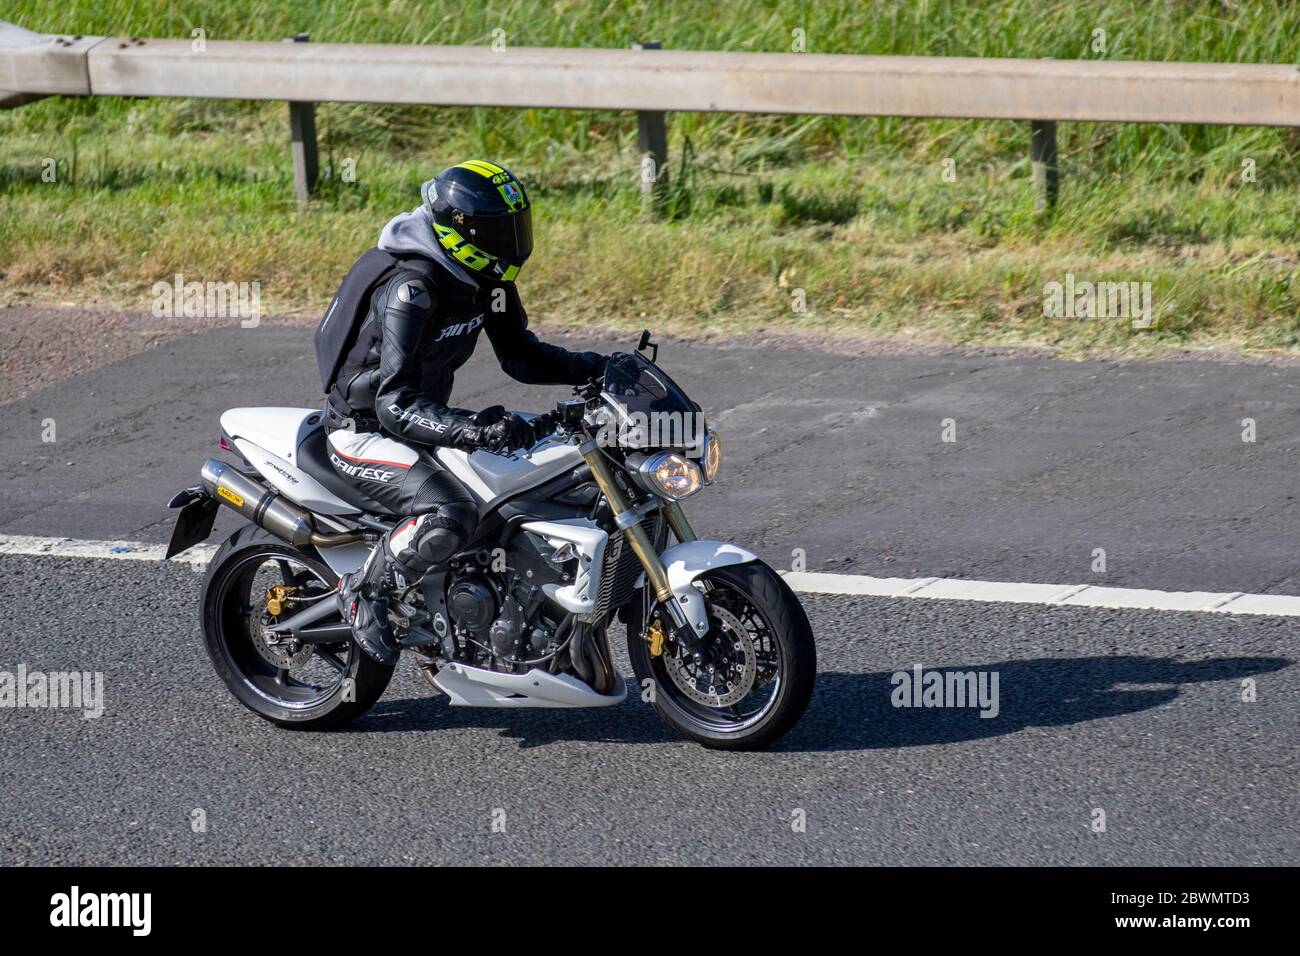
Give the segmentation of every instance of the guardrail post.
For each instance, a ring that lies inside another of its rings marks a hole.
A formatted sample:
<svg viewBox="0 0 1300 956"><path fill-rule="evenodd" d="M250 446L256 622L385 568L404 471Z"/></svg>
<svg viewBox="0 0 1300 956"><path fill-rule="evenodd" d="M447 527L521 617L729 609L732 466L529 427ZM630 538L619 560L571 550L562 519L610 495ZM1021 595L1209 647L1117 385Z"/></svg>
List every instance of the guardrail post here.
<svg viewBox="0 0 1300 956"><path fill-rule="evenodd" d="M291 146L294 168L294 180L296 200L300 209L306 206L316 189L319 169L315 117L315 104L311 102L289 102L291 136ZM308 42L309 36L306 32L285 39L285 42Z"/></svg>
<svg viewBox="0 0 1300 956"><path fill-rule="evenodd" d="M643 207L649 216L657 215L662 204L668 182L668 157L665 113L660 111L638 111L638 140L639 170ZM634 49L657 50L662 48L662 44L656 41L632 45Z"/></svg>
<svg viewBox="0 0 1300 956"><path fill-rule="evenodd" d="M1052 211L1056 207L1059 189L1058 158L1055 121L1031 121L1031 158L1032 180L1036 195L1036 207L1040 210Z"/></svg>

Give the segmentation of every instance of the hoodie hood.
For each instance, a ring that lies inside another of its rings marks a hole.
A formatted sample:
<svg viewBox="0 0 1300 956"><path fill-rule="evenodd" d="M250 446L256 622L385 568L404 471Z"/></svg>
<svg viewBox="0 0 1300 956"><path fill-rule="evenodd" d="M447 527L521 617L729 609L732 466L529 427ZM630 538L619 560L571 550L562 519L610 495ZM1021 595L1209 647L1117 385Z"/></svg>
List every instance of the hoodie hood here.
<svg viewBox="0 0 1300 956"><path fill-rule="evenodd" d="M460 282L477 289L479 284L473 276L442 249L436 241L433 226L430 191L435 181L431 180L421 186L422 205L409 212L400 213L388 222L383 229L377 245L379 249L395 254L418 255L436 262Z"/></svg>

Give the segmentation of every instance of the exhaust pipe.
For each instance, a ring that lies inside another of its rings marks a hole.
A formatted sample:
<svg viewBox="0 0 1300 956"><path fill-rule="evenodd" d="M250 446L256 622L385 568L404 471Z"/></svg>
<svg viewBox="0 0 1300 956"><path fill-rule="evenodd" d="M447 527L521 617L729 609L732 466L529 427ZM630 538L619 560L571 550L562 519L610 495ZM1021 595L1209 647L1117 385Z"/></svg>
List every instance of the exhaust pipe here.
<svg viewBox="0 0 1300 956"><path fill-rule="evenodd" d="M205 488L217 501L231 508L255 524L296 545L335 546L365 540L365 531L357 530L325 534L317 532L311 514L288 500L262 482L241 472L226 462L216 459L207 459L201 470L201 479Z"/></svg>

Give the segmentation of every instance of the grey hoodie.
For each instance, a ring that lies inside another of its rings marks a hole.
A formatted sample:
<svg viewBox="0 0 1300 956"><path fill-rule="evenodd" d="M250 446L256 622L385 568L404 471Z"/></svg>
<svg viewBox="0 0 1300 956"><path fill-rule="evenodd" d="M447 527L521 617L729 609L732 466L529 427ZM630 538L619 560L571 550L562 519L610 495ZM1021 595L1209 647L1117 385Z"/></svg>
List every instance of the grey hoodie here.
<svg viewBox="0 0 1300 956"><path fill-rule="evenodd" d="M418 254L437 262L450 274L467 285L477 288L478 284L468 271L447 254L435 240L432 216L432 205L430 193L435 181L429 180L421 186L422 205L409 212L398 214L385 225L377 245L379 249L391 253Z"/></svg>

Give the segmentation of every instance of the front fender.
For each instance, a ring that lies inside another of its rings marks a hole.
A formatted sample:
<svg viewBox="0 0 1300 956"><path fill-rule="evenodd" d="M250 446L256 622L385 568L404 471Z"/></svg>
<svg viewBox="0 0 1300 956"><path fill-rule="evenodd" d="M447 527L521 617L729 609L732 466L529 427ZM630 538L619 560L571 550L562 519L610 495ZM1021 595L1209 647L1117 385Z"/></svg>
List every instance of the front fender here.
<svg viewBox="0 0 1300 956"><path fill-rule="evenodd" d="M679 605L697 635L708 632L707 612L699 592L691 585L699 576L715 568L758 560L754 553L731 543L712 540L696 540L677 544L661 553L661 560L665 567L670 585Z"/></svg>

